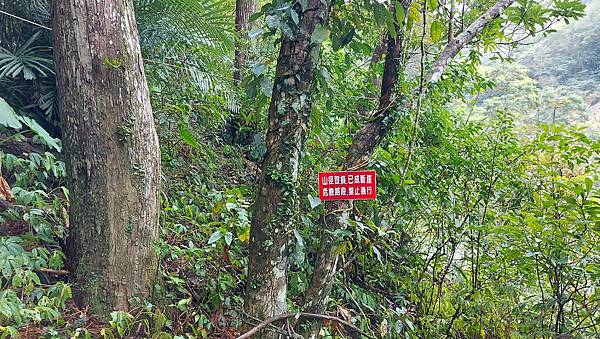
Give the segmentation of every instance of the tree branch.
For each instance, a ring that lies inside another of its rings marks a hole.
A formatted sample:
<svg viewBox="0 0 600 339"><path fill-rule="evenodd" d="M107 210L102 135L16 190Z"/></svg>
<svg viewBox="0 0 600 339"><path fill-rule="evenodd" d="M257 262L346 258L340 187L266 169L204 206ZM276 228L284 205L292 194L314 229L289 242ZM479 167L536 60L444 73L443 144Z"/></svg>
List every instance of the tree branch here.
<svg viewBox="0 0 600 339"><path fill-rule="evenodd" d="M470 25L453 40L448 43L432 66L426 77L427 81L432 83L438 81L445 69L453 58L457 55L464 46L472 41L474 37L482 31L489 22L501 15L504 10L515 2L515 0L500 0L485 13Z"/></svg>
<svg viewBox="0 0 600 339"><path fill-rule="evenodd" d="M364 332L354 325L337 317L312 313L300 312L302 313L285 313L271 317L263 321L256 326L236 339L242 339L251 338L255 334L272 323L275 322L293 317L313 319L319 319L326 320L335 321L347 327L353 331L357 333L366 338L373 338L373 337Z"/></svg>

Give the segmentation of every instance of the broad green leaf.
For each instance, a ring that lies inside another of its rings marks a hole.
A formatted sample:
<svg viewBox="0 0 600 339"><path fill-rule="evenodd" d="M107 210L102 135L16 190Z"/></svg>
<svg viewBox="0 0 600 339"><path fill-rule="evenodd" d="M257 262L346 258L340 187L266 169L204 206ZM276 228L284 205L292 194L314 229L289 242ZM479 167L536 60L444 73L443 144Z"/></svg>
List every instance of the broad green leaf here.
<svg viewBox="0 0 600 339"><path fill-rule="evenodd" d="M280 20L279 16L275 15L268 15L265 20L266 20L267 27L271 30L276 30L280 25Z"/></svg>
<svg viewBox="0 0 600 339"><path fill-rule="evenodd" d="M59 152L61 152L62 149L59 143L60 141L59 139L51 137L48 132L33 119L26 117L22 116L18 118L34 132L38 135L43 142L50 147L53 148Z"/></svg>
<svg viewBox="0 0 600 339"><path fill-rule="evenodd" d="M209 245L214 243L222 238L223 236L222 232L219 230L217 230L211 235L208 241L208 243Z"/></svg>
<svg viewBox="0 0 600 339"><path fill-rule="evenodd" d="M308 197L309 202L312 209L313 209L320 205L321 204L321 200L317 197L313 197L313 196L309 194Z"/></svg>
<svg viewBox="0 0 600 339"><path fill-rule="evenodd" d="M296 262L300 265L304 263L305 255L305 248L304 241L301 235L297 229L294 229L294 234L296 241L294 255Z"/></svg>
<svg viewBox="0 0 600 339"><path fill-rule="evenodd" d="M261 76L260 79L260 87L262 92L265 96L270 97L272 93L273 85L273 84L271 81L271 80L264 76Z"/></svg>
<svg viewBox="0 0 600 339"><path fill-rule="evenodd" d="M374 15L376 23L377 23L378 27L383 27L385 23L386 13L385 15L386 10L384 6L382 4L376 3L373 6Z"/></svg>
<svg viewBox="0 0 600 339"><path fill-rule="evenodd" d="M179 135L183 141L184 141L189 145L195 148L199 148L199 144L196 138L192 133L192 132L188 130L186 126L182 123L180 123L179 126Z"/></svg>
<svg viewBox="0 0 600 339"><path fill-rule="evenodd" d="M14 129L18 129L22 128L22 125L18 119L13 109L4 99L0 97L0 125Z"/></svg>
<svg viewBox="0 0 600 339"><path fill-rule="evenodd" d="M232 242L233 236L234 235L230 232L227 232L225 235L225 241L228 246L230 246Z"/></svg>
<svg viewBox="0 0 600 339"><path fill-rule="evenodd" d="M290 15L293 21L296 25L299 23L299 17L296 11L295 10L291 10L290 13Z"/></svg>
<svg viewBox="0 0 600 339"><path fill-rule="evenodd" d="M436 10L438 7L438 1L436 0L427 0L427 9L430 11Z"/></svg>
<svg viewBox="0 0 600 339"><path fill-rule="evenodd" d="M326 26L318 26L320 27L316 27L311 36L311 42L314 43L319 44L326 40L329 37L330 31Z"/></svg>
<svg viewBox="0 0 600 339"><path fill-rule="evenodd" d="M256 28L248 32L248 36L251 40L252 39L258 36L264 32L264 29L260 28Z"/></svg>
<svg viewBox="0 0 600 339"><path fill-rule="evenodd" d="M355 29L353 28L352 28L342 36L339 42L339 45L337 49L334 48L334 50L340 49L341 48L345 46L352 41L352 37L353 38L355 33Z"/></svg>
<svg viewBox="0 0 600 339"><path fill-rule="evenodd" d="M430 35L433 42L439 42L444 32L445 27L444 26L440 21L433 21L431 24L430 31Z"/></svg>
<svg viewBox="0 0 600 339"><path fill-rule="evenodd" d="M385 21L387 28L389 34L395 39L396 39L398 33L396 28L394 15L391 11L385 10Z"/></svg>
<svg viewBox="0 0 600 339"><path fill-rule="evenodd" d="M397 4L395 8L395 9L396 18L398 25L402 26L403 23L405 18L405 11L403 7L399 4Z"/></svg>

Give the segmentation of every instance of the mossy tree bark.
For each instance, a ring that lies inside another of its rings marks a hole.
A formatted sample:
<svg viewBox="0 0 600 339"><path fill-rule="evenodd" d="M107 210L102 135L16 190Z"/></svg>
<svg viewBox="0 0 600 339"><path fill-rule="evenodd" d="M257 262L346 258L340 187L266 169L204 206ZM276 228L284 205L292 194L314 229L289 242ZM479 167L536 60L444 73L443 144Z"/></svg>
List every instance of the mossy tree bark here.
<svg viewBox="0 0 600 339"><path fill-rule="evenodd" d="M327 25L331 3L323 0L308 0L304 10L298 1L294 8L300 20L294 29L294 38L283 36L277 63L275 79L269 111L269 127L266 138L267 152L262 164L262 172L253 209L249 255L249 267L245 305L246 312L255 318L264 319L286 312L287 275L288 263L288 239L295 216L297 201L295 188L301 154L308 129L315 68L318 61L321 39L310 39L316 27Z"/></svg>
<svg viewBox="0 0 600 339"><path fill-rule="evenodd" d="M68 177L68 187L71 193L70 225L67 254L76 299L96 314L107 315L112 310L128 310L131 296L149 296L157 270L158 260L153 245L158 236L160 161L159 149L141 57L132 1L128 0L54 0L52 6L54 43L60 114L63 125L63 141Z"/></svg>
<svg viewBox="0 0 600 339"><path fill-rule="evenodd" d="M404 35L400 25L396 23L396 35L387 34L386 53L378 109L372 119L362 128L354 134L352 143L348 151L347 157L342 165L343 170L352 170L357 169L365 165L375 146L379 144L395 120L391 114L403 103L403 99L395 97L399 71L401 67L401 58L403 50ZM310 284L305 296L304 308L305 312L322 313L326 310L327 303L337 268L338 256L336 252L337 245L332 231L342 228L349 217L352 206L352 201L339 200L327 204L325 216L328 229L322 229L319 249L317 253L317 260ZM301 329L305 337L317 338L321 326L320 322L313 322L312 327ZM404 0L403 6L406 13L411 4L412 0Z"/></svg>

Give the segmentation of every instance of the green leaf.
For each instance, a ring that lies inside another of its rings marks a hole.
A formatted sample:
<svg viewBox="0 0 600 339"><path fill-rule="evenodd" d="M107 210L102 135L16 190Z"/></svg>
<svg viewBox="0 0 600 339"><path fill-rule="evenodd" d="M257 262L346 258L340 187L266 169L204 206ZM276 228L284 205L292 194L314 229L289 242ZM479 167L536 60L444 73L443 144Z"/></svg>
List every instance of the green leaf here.
<svg viewBox="0 0 600 339"><path fill-rule="evenodd" d="M304 263L305 255L305 247L303 239L300 233L299 233L297 229L294 229L294 235L296 239L295 249L294 252L294 257L297 263L300 265Z"/></svg>
<svg viewBox="0 0 600 339"><path fill-rule="evenodd" d="M61 152L61 147L59 143L59 139L54 138L50 136L48 132L33 119L27 117L21 116L18 118L34 132L38 135L43 142L50 147L53 148L59 152Z"/></svg>
<svg viewBox="0 0 600 339"><path fill-rule="evenodd" d="M430 11L436 10L438 7L438 1L436 0L427 0L427 9Z"/></svg>
<svg viewBox="0 0 600 339"><path fill-rule="evenodd" d="M293 21L297 26L299 22L299 18L297 12L295 10L291 10L290 15Z"/></svg>
<svg viewBox="0 0 600 339"><path fill-rule="evenodd" d="M223 237L223 235L220 230L217 230L211 235L208 241L208 243L209 245L214 243L219 240Z"/></svg>
<svg viewBox="0 0 600 339"><path fill-rule="evenodd" d="M372 249L376 256L379 262L383 265L382 257L380 252L378 248L374 246L372 246Z"/></svg>
<svg viewBox="0 0 600 339"><path fill-rule="evenodd" d="M230 246L232 242L233 236L234 235L230 232L227 232L225 235L225 241L228 246Z"/></svg>
<svg viewBox="0 0 600 339"><path fill-rule="evenodd" d="M586 192L590 192L592 190L593 186L593 182L591 178L587 177L585 178Z"/></svg>
<svg viewBox="0 0 600 339"><path fill-rule="evenodd" d="M440 21L435 21L431 23L430 31L430 35L433 42L439 42L444 32L445 27L444 26Z"/></svg>
<svg viewBox="0 0 600 339"><path fill-rule="evenodd" d="M309 202L312 209L313 209L320 205L321 204L321 200L317 197L313 197L313 196L309 194L308 197Z"/></svg>
<svg viewBox="0 0 600 339"><path fill-rule="evenodd" d="M179 135L183 141L187 143L189 145L195 148L199 148L199 144L196 138L192 133L192 132L188 130L186 126L182 123L180 123L179 126Z"/></svg>
<svg viewBox="0 0 600 339"><path fill-rule="evenodd" d="M273 85L271 81L267 78L263 76L261 76L260 79L260 87L262 92L265 96L270 97L272 93Z"/></svg>
<svg viewBox="0 0 600 339"><path fill-rule="evenodd" d="M319 44L326 40L329 37L330 31L326 26L318 26L320 27L316 27L311 36L311 43L314 43Z"/></svg>
<svg viewBox="0 0 600 339"><path fill-rule="evenodd" d="M267 27L271 30L274 31L281 25L279 16L275 15L268 15L265 20L266 22Z"/></svg>
<svg viewBox="0 0 600 339"><path fill-rule="evenodd" d="M14 129L18 129L22 128L22 125L18 119L13 109L4 99L0 97L0 125Z"/></svg>
<svg viewBox="0 0 600 339"><path fill-rule="evenodd" d="M263 74L264 74L267 69L267 68L264 64L259 63L252 65L250 68L254 74L254 75L259 76Z"/></svg>
<svg viewBox="0 0 600 339"><path fill-rule="evenodd" d="M346 45L351 42L353 37L354 37L355 31L354 27L353 29L352 27L347 33L342 36L340 44L340 48L344 47Z"/></svg>
<svg viewBox="0 0 600 339"><path fill-rule="evenodd" d="M264 29L260 28L255 28L257 29L252 29L252 30L248 32L248 36L251 40L252 39L258 36L264 32Z"/></svg>
<svg viewBox="0 0 600 339"><path fill-rule="evenodd" d="M395 7L396 20L397 20L398 25L402 26L403 23L405 18L405 11L403 7L399 4L398 3Z"/></svg>
<svg viewBox="0 0 600 339"><path fill-rule="evenodd" d="M375 3L373 8L375 20L377 24L380 28L384 26L386 18L385 12L386 10L383 5L379 4L380 3Z"/></svg>
<svg viewBox="0 0 600 339"><path fill-rule="evenodd" d="M25 80L31 80L36 79L36 77L30 67L24 66L22 70L23 74Z"/></svg>
<svg viewBox="0 0 600 339"><path fill-rule="evenodd" d="M398 34L395 23L394 14L389 11L385 10L385 21L387 28L389 34L395 39L397 38L397 34Z"/></svg>

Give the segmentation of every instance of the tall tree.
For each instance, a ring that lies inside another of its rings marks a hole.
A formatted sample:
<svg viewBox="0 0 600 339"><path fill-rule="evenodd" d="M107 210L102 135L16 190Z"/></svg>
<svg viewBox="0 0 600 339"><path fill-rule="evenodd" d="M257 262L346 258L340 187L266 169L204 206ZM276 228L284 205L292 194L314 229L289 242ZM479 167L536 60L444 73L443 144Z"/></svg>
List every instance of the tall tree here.
<svg viewBox="0 0 600 339"><path fill-rule="evenodd" d="M245 66L248 47L247 33L251 27L249 20L250 16L256 9L256 0L236 0L236 7L235 26L237 35L236 39L234 72L233 76L236 81L241 81L243 77L243 70Z"/></svg>
<svg viewBox="0 0 600 339"><path fill-rule="evenodd" d="M267 151L262 164L262 172L253 209L249 255L249 267L245 305L246 311L252 316L262 319L285 312L287 308L286 302L288 257L288 238L296 210L297 201L295 186L297 180L299 163L307 132L312 104L312 94L315 68L318 61L320 46L329 32L326 26L332 2L320 0L309 0L304 6L296 2L293 8L296 20L290 19L290 23L295 22L292 36L283 35L277 63L272 97L269 109L269 126L266 138Z"/></svg>
<svg viewBox="0 0 600 339"><path fill-rule="evenodd" d="M373 118L354 134L352 143L349 149L345 160L341 167L345 170L353 170L358 169L366 165L369 158L386 135L395 122L392 113L396 111L411 111L413 104L413 98L391 98L395 93L395 88L398 81L399 61L402 51L402 32L398 31L395 39L391 34L388 38L388 48L385 63L379 107ZM337 271L337 264L339 255L336 251L337 247L333 235L334 231L342 228L349 216L352 205L350 201L336 201L327 205L325 214L327 230L322 232L316 263L311 282L306 294L304 307L307 312L321 313L325 310L330 291ZM507 8L516 0L500 0L468 27L464 31L449 42L438 56L427 74L423 75L425 83L424 90L419 92L419 96L425 95L428 86L440 79L442 74L452 59L459 53L462 48L473 40L491 21L499 16ZM411 0L407 0L402 4L406 11L410 5ZM313 334L317 331L313 327Z"/></svg>
<svg viewBox="0 0 600 339"><path fill-rule="evenodd" d="M75 283L74 288L76 298L96 313L103 315L114 309L127 311L131 296L148 296L157 270L157 256L152 245L158 236L160 161L159 149L139 45L132 0L55 0L53 6L54 58L55 56L60 111L64 134L63 141L71 195L70 230L67 253L69 267Z"/></svg>
<svg viewBox="0 0 600 339"><path fill-rule="evenodd" d="M396 22L394 26L395 34L388 33L386 47L387 48L381 85L381 92L377 111L369 123L355 134L343 166L343 170L354 170L364 165L364 154L370 155L369 149L373 149L381 140L390 126L394 122L389 117L392 111L396 109L400 103L401 99L395 97L403 50L404 34L401 27L405 27L409 15L405 15L403 24ZM335 251L335 240L331 233L331 224L336 229L341 228L345 220L350 216L351 202L344 200L336 200L326 206L327 210L325 216L328 229L322 229L321 241L311 283L305 297L304 309L308 312L319 313L324 311L336 271L338 256ZM413 0L405 0L401 5L406 14ZM314 322L311 335L316 336L321 325ZM396 12L393 5L391 12Z"/></svg>

